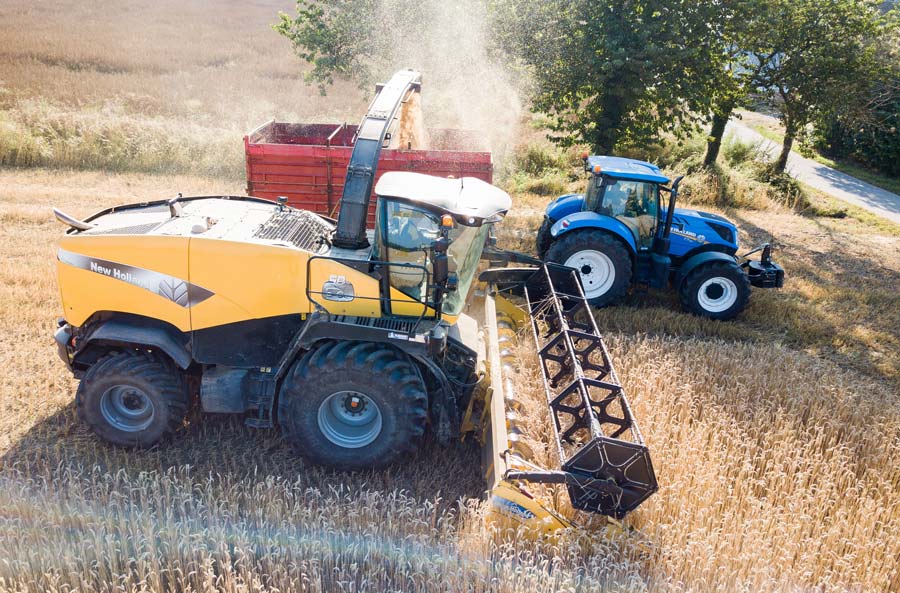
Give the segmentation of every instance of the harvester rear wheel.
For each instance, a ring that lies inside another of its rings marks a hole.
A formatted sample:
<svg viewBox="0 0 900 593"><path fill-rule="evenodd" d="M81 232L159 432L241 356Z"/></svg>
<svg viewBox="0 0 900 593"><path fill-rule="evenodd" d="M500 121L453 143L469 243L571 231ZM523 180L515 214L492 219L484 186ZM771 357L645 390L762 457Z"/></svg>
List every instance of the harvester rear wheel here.
<svg viewBox="0 0 900 593"><path fill-rule="evenodd" d="M596 307L603 307L614 303L622 299L626 293L631 280L632 270L631 257L621 241L605 232L581 230L565 234L547 250L545 260L574 268L579 271L585 296L589 304Z"/></svg>
<svg viewBox="0 0 900 593"><path fill-rule="evenodd" d="M147 448L154 445L183 425L189 408L190 397L183 373L170 362L147 352L127 351L111 353L94 364L84 375L76 393L77 415L102 439L118 446Z"/></svg>
<svg viewBox="0 0 900 593"><path fill-rule="evenodd" d="M744 310L751 294L751 285L746 275L737 263L718 261L703 265L689 273L679 288L680 300L685 309L697 315L719 320L731 320Z"/></svg>
<svg viewBox="0 0 900 593"><path fill-rule="evenodd" d="M347 341L328 343L309 352L295 364L283 386L279 403L279 421L284 436L298 453L313 463L343 470L357 470L382 467L413 451L425 430L428 401L424 383L412 361L403 353L389 346L366 342Z"/></svg>

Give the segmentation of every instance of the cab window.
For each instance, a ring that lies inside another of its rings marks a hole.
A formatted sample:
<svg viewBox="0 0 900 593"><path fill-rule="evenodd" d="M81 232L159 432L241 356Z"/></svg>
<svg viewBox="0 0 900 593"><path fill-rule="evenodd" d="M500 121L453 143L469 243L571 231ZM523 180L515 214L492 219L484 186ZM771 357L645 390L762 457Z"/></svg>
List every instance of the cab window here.
<svg viewBox="0 0 900 593"><path fill-rule="evenodd" d="M652 244L657 226L658 212L658 184L629 180L615 180L613 184L604 185L598 213L613 217L622 222L631 230L636 242L640 247L649 248Z"/></svg>
<svg viewBox="0 0 900 593"><path fill-rule="evenodd" d="M388 268L390 285L418 301L424 302L427 291L427 277L426 270L431 271L430 249L439 235L439 222L435 215L409 205L383 199L380 204L384 209L385 219L383 223L385 227L383 246L379 245L378 257L392 263L411 264L417 267L393 265Z"/></svg>

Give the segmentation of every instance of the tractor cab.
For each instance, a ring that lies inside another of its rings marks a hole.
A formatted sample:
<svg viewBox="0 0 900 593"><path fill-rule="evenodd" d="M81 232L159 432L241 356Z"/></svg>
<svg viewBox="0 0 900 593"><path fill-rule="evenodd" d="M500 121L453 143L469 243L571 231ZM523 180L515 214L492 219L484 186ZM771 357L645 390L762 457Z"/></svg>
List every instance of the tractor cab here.
<svg viewBox="0 0 900 593"><path fill-rule="evenodd" d="M450 179L407 172L388 172L381 177L375 189L378 200L374 244L371 260L384 268L385 289L398 291L419 302L427 303L443 314L454 316L461 312L474 277L491 225L501 220L511 206L511 200L507 193L492 185L475 178ZM392 299L385 299L385 307L390 307Z"/></svg>
<svg viewBox="0 0 900 593"><path fill-rule="evenodd" d="M590 157L585 166L591 173L585 193L584 206L585 210L611 217L624 224L630 231L639 250L647 250L651 248L656 235L661 211L659 186L668 183L669 179L661 175L656 167L645 163L612 157ZM603 165L609 166L608 161L613 159L624 162L628 167L617 166L614 173L604 173Z"/></svg>

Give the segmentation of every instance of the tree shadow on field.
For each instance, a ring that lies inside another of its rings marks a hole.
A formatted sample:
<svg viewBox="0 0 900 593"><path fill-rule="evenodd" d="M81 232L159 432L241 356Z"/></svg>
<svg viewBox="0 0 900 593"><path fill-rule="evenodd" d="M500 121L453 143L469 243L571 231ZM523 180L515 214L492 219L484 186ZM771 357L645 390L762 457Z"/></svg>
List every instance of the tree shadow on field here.
<svg viewBox="0 0 900 593"><path fill-rule="evenodd" d="M198 480L212 478L229 484L262 482L270 478L280 479L304 488L316 488L324 492L332 488L348 493L377 490L387 492L401 489L419 500L434 500L439 497L442 505L449 509L461 498L480 497L484 488L481 476L478 448L473 442L456 443L444 448L427 438L415 456L384 469L351 473L335 472L308 465L283 440L278 429L252 429L244 426L242 415L194 414L189 425L171 436L165 442L146 450L119 448L103 442L77 419L74 402L39 422L0 457L0 474L12 468L27 476L48 476L62 467L74 467L83 470L97 469L110 475L122 470L132 477L144 472L165 472L171 468L190 466L190 473Z"/></svg>
<svg viewBox="0 0 900 593"><path fill-rule="evenodd" d="M773 241L773 258L786 268L785 288L777 290L755 289L746 315L747 321L763 332L791 347L825 357L843 367L853 369L900 387L900 293L900 272L884 265L874 257L862 257L854 252L853 237L830 228L813 219L827 249L814 249L815 245L789 237ZM771 239L771 234L740 216L734 216L742 229L749 233L755 244Z"/></svg>

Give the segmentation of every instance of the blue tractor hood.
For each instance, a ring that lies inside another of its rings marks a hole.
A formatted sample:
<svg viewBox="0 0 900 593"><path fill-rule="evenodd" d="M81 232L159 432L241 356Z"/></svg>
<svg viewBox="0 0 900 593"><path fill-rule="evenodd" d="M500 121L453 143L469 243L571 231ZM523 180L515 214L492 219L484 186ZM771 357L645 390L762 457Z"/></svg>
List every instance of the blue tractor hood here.
<svg viewBox="0 0 900 593"><path fill-rule="evenodd" d="M721 246L723 251L734 254L738 247L738 231L736 226L729 220L719 215L688 208L680 208L676 207L674 212L671 239L670 254L676 256L682 256L700 246L709 244ZM665 209L660 218L665 220Z"/></svg>

